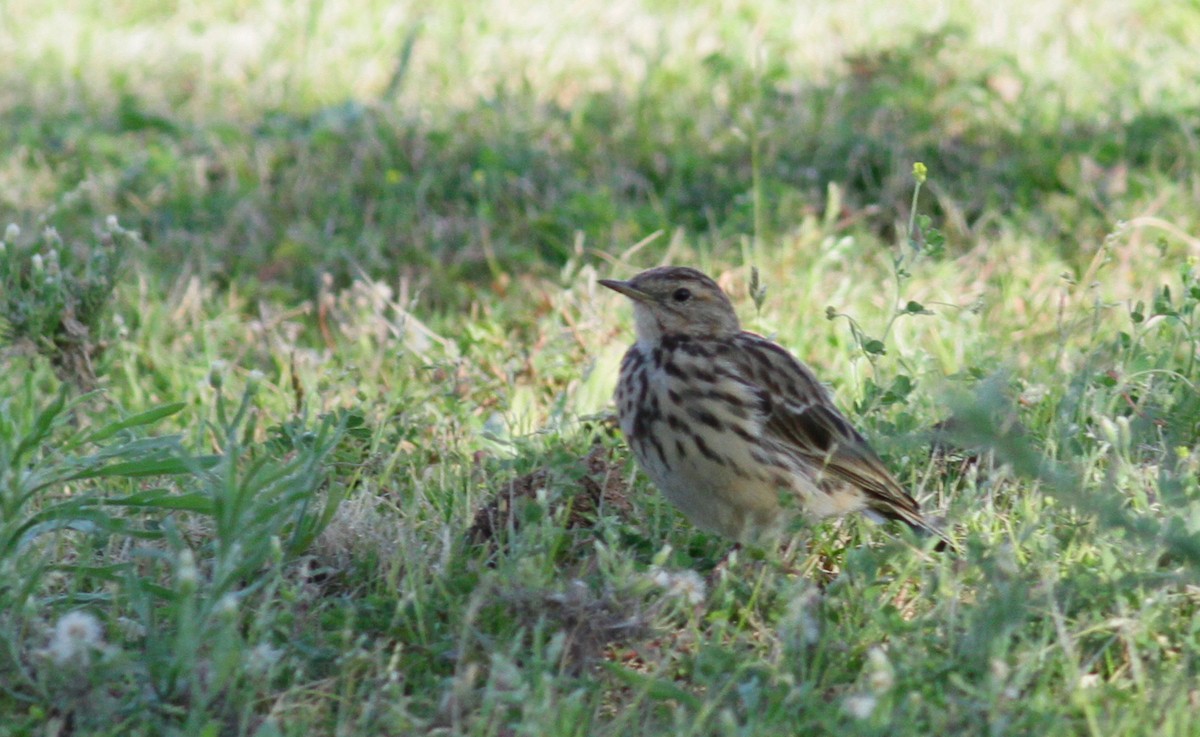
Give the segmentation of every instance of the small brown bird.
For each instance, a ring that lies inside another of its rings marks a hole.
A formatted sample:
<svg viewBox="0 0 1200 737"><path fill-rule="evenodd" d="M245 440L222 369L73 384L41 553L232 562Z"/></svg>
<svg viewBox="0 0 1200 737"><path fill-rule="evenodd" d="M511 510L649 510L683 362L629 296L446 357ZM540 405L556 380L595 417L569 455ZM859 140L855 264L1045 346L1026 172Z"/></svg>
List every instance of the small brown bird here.
<svg viewBox="0 0 1200 737"><path fill-rule="evenodd" d="M940 536L939 548L952 542L924 518L913 497L897 482L865 440L834 405L827 390L806 367L782 347L759 335L742 330L730 300L713 280L693 268L663 266L642 272L628 281L603 280L599 283L633 300L637 340L623 357L616 396L620 425L643 471L695 525L745 543L779 533L787 521L793 504L814 519L862 511L872 518L901 520L915 530Z"/></svg>

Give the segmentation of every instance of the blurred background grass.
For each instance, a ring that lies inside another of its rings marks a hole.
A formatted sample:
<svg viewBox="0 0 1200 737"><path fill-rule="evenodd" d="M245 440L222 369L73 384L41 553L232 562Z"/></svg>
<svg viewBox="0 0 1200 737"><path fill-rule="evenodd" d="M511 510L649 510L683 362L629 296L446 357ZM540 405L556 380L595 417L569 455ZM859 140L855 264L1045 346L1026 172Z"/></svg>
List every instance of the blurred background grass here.
<svg viewBox="0 0 1200 737"><path fill-rule="evenodd" d="M8 2L0 6L0 225L7 225L0 263L0 714L0 733L728 734L814 732L881 734L1189 734L1197 693L1200 460L1200 223L1200 6L1193 2L1051 0L1028 8L987 2L465 2ZM771 567L753 560L703 581L727 548L690 527L636 476L602 420L630 329L624 305L594 282L666 261L695 264L719 278L750 328L770 334L812 363L895 471L963 541L961 558L925 559L885 530L848 523L815 525ZM908 228L917 160L930 169L916 210L928 218L911 249ZM961 448L930 451L929 428L954 414ZM749 294L753 265L769 290L760 305Z"/></svg>
<svg viewBox="0 0 1200 737"><path fill-rule="evenodd" d="M797 4L765 1L737 3L473 4L314 3L6 3L0 50L0 204L11 221L28 222L51 212L59 230L87 233L87 224L114 212L146 238L148 272L168 282L184 271L253 290L264 284L296 299L315 295L319 275L328 271L343 285L360 270L386 280L408 273L433 305L462 306L462 284L515 273L551 274L578 247L616 254L656 230L681 231L697 247L729 261L746 233L775 245L808 216L824 212L830 182L841 188L840 216L854 233L890 241L907 212L911 162L923 160L934 174L930 211L948 235L953 254L985 247L1020 223L1021 237L1081 272L1115 221L1157 215L1192 233L1199 95L1195 8L1186 3L1050 3L1022 10L984 2L914 2L887 9L868 2Z"/></svg>

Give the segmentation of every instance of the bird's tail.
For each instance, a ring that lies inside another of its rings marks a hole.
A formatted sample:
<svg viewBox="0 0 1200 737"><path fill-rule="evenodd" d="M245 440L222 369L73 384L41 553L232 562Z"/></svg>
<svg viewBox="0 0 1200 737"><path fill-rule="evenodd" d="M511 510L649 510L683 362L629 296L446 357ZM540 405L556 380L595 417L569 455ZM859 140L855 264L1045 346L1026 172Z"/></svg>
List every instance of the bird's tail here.
<svg viewBox="0 0 1200 737"><path fill-rule="evenodd" d="M886 519L898 520L906 524L915 532L923 537L933 536L939 539L933 550L940 552L948 550L953 553L957 552L958 548L948 534L937 526L927 520L918 510L896 505L888 504L870 508L875 514Z"/></svg>

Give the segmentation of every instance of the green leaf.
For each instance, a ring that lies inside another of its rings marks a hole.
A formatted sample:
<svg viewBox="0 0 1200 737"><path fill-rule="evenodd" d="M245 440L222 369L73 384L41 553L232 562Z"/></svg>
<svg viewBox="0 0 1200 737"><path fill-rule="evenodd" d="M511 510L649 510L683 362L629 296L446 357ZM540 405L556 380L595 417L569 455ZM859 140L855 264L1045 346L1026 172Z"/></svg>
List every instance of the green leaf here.
<svg viewBox="0 0 1200 737"><path fill-rule="evenodd" d="M28 520L15 541L17 550L22 550L34 539L48 532L66 529L87 533L94 533L100 531L122 531L124 524L99 510L73 505L69 508L60 508L45 510Z"/></svg>
<svg viewBox="0 0 1200 737"><path fill-rule="evenodd" d="M142 577L137 577L133 579L133 585L137 588L163 601L170 602L180 599L180 593L173 589L161 585Z"/></svg>
<svg viewBox="0 0 1200 737"><path fill-rule="evenodd" d="M1177 316L1178 314L1174 307L1171 295L1171 291L1169 285L1164 285L1155 297L1153 307L1153 314L1157 315L1172 316Z"/></svg>
<svg viewBox="0 0 1200 737"><path fill-rule="evenodd" d="M190 511L206 514L212 514L214 508L211 498L204 494L196 492L176 494L167 489L158 488L143 491L133 494L121 497L103 499L102 502L107 505L160 509L168 509Z"/></svg>
<svg viewBox="0 0 1200 737"><path fill-rule="evenodd" d="M934 313L926 308L920 303L910 300L904 308L904 313L916 315L933 315Z"/></svg>
<svg viewBox="0 0 1200 737"><path fill-rule="evenodd" d="M185 474L194 472L198 466L205 469L215 466L220 460L218 455L193 458L148 458L113 464L94 469L86 470L71 476L71 480L94 478L127 477L132 478L148 476Z"/></svg>
<svg viewBox="0 0 1200 737"><path fill-rule="evenodd" d="M152 424L164 418L177 413L187 406L182 402L178 402L161 406L136 414L125 419L108 425L87 436L85 442L96 443L108 439L124 429Z"/></svg>
<svg viewBox="0 0 1200 737"><path fill-rule="evenodd" d="M119 563L101 566L94 566L75 564L54 565L48 566L47 570L64 572L76 577L83 577L87 576L100 578L112 582L118 582L124 579L130 567L130 563Z"/></svg>
<svg viewBox="0 0 1200 737"><path fill-rule="evenodd" d="M12 464L14 468L22 457L48 437L55 419L63 410L66 400L66 386L64 385L60 390L54 401L39 414L30 433L24 437L12 455Z"/></svg>
<svg viewBox="0 0 1200 737"><path fill-rule="evenodd" d="M886 352L886 348L883 342L877 339L870 339L864 342L863 350L869 354L876 355L884 355Z"/></svg>
<svg viewBox="0 0 1200 737"><path fill-rule="evenodd" d="M104 447L93 455L80 459L89 465L97 461L106 461L112 459L156 456L160 457L166 454L174 454L178 449L178 436L172 436L142 438Z"/></svg>

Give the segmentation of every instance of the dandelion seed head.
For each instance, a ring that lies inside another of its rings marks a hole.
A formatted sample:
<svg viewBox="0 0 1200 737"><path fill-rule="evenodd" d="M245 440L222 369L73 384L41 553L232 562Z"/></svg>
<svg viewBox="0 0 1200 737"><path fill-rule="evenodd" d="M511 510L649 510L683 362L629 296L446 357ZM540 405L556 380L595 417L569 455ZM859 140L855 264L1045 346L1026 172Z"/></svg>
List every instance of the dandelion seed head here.
<svg viewBox="0 0 1200 737"><path fill-rule="evenodd" d="M266 672L280 660L284 651L280 648L275 648L266 643L259 643L247 653L245 662L247 670L252 673L261 674Z"/></svg>
<svg viewBox="0 0 1200 737"><path fill-rule="evenodd" d="M842 709L848 714L857 719L864 720L871 717L877 705L877 700L875 696L867 694L854 694L845 698L842 703Z"/></svg>
<svg viewBox="0 0 1200 737"><path fill-rule="evenodd" d="M821 633L821 623L818 614L821 601L821 592L812 586L791 599L781 620L780 625L781 630L798 639L800 644L807 646L815 645L820 639Z"/></svg>
<svg viewBox="0 0 1200 737"><path fill-rule="evenodd" d="M238 610L238 604L237 597L231 593L226 593L217 602L216 610L220 615L232 617L237 615Z"/></svg>
<svg viewBox="0 0 1200 737"><path fill-rule="evenodd" d="M893 687L895 679L894 670L884 650L879 647L873 647L868 651L867 674L867 686L873 694L884 694Z"/></svg>
<svg viewBox="0 0 1200 737"><path fill-rule="evenodd" d="M653 584L664 590L667 595L680 598L691 605L697 605L703 602L707 595L705 581L699 574L691 570L673 572L660 568L654 568L650 574L650 579Z"/></svg>
<svg viewBox="0 0 1200 737"><path fill-rule="evenodd" d="M63 665L72 662L86 661L92 650L102 645L102 631L100 623L93 615L82 611L73 611L61 617L56 624L46 652L56 664Z"/></svg>

